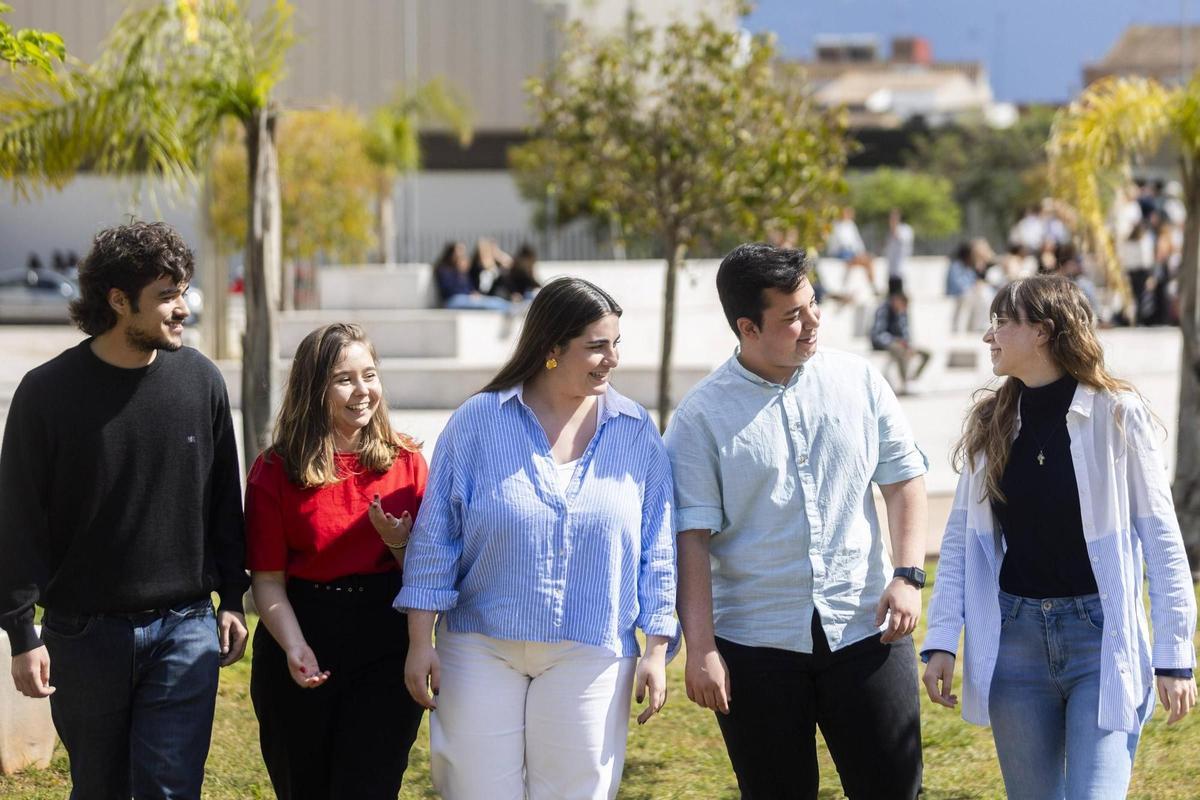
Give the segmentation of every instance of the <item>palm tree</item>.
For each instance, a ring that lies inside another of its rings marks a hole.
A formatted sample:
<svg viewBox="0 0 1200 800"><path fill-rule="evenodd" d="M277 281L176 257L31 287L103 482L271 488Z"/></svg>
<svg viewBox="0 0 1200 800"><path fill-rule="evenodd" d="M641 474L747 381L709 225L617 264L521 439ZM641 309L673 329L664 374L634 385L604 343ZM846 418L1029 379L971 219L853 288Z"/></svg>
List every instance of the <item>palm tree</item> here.
<svg viewBox="0 0 1200 800"><path fill-rule="evenodd" d="M397 177L412 172L420 166L420 151L419 134L422 123L432 121L444 123L455 133L461 146L469 145L473 136L470 113L465 102L441 79L434 79L411 92L399 91L393 102L376 110L367 125L364 147L367 157L377 167L377 232L382 263L392 263L396 261L393 191Z"/></svg>
<svg viewBox="0 0 1200 800"><path fill-rule="evenodd" d="M1112 197L1133 159L1154 154L1167 144L1177 151L1187 213L1179 284L1182 343L1176 471L1173 494L1194 578L1200 580L1200 424L1200 324L1197 296L1200 267L1200 71L1185 85L1171 89L1144 78L1108 78L1091 85L1056 117L1048 146L1052 181L1059 195L1075 206L1091 249L1103 263L1110 285L1125 290L1104 213L1105 201Z"/></svg>
<svg viewBox="0 0 1200 800"><path fill-rule="evenodd" d="M19 76L16 88L0 97L0 177L8 178L23 195L39 185L62 186L83 168L99 174L157 176L179 191L194 186L225 118L235 118L244 128L248 168L248 229L245 258L246 327L242 380L243 451L248 465L266 443L271 405L281 245L278 161L275 146L276 109L270 95L284 74L284 56L292 44L291 7L286 0L273 0L253 22L247 8L251 0L149 0L133 5L115 25L97 62L90 66L75 63L52 75L29 69Z"/></svg>

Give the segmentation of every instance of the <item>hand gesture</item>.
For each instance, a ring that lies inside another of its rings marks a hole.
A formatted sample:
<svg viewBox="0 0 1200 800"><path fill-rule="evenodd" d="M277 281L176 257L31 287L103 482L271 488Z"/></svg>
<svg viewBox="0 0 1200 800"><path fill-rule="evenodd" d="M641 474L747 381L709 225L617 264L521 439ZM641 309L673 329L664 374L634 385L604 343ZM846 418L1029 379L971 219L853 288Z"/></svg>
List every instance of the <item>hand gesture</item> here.
<svg viewBox="0 0 1200 800"><path fill-rule="evenodd" d="M882 595L877 606L875 620L875 626L882 625L886 617L889 623L881 638L881 643L888 644L910 634L915 630L921 611L921 597L920 590L903 578L895 578L888 585Z"/></svg>
<svg viewBox="0 0 1200 800"><path fill-rule="evenodd" d="M950 708L954 708L958 700L957 696L951 693L953 682L956 658L947 652L934 652L930 656L922 681L929 697L934 703Z"/></svg>
<svg viewBox="0 0 1200 800"><path fill-rule="evenodd" d="M702 651L688 651L685 672L685 685L688 698L698 705L725 714L729 714L729 704L732 700L730 679L727 667L718 650L714 646Z"/></svg>
<svg viewBox="0 0 1200 800"><path fill-rule="evenodd" d="M397 517L382 509L380 497L377 493L368 508L368 516L375 529L385 544L395 549L407 543L412 528L412 518L407 510Z"/></svg>
<svg viewBox="0 0 1200 800"><path fill-rule="evenodd" d="M288 668L293 680L302 688L315 688L321 686L330 676L330 671L321 671L314 653L305 641L288 648L286 652Z"/></svg>
<svg viewBox="0 0 1200 800"><path fill-rule="evenodd" d="M11 673L16 689L22 694L31 698L43 698L48 697L55 692L55 687L50 685L50 659L47 648L43 645L11 658Z"/></svg>
<svg viewBox="0 0 1200 800"><path fill-rule="evenodd" d="M436 697L440 688L440 662L435 649L431 643L415 644L410 643L404 671L405 684L410 694L417 703L427 709L436 710Z"/></svg>
<svg viewBox="0 0 1200 800"><path fill-rule="evenodd" d="M245 652L248 640L248 628L243 613L223 610L218 613L218 621L220 652L220 667L226 667L241 659Z"/></svg>
<svg viewBox="0 0 1200 800"><path fill-rule="evenodd" d="M638 662L635 679L636 701L640 704L649 699L649 705L636 717L639 725L644 724L665 705L667 694L665 656L662 648L646 653Z"/></svg>
<svg viewBox="0 0 1200 800"><path fill-rule="evenodd" d="M1194 678L1177 678L1166 676L1156 676L1156 686L1160 700L1169 713L1167 724L1172 725L1185 717L1196 704L1197 687Z"/></svg>

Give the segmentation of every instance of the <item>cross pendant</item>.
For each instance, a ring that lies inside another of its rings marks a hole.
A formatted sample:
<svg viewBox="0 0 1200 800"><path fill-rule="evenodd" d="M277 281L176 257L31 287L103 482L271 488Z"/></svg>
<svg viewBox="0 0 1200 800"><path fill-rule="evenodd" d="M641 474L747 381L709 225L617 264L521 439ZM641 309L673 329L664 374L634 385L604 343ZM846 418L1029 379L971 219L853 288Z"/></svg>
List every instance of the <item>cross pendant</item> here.
<svg viewBox="0 0 1200 800"><path fill-rule="evenodd" d="M1037 459L1039 466L1044 465L1045 457L1042 451L1039 451L1038 456L1037 454Z"/></svg>

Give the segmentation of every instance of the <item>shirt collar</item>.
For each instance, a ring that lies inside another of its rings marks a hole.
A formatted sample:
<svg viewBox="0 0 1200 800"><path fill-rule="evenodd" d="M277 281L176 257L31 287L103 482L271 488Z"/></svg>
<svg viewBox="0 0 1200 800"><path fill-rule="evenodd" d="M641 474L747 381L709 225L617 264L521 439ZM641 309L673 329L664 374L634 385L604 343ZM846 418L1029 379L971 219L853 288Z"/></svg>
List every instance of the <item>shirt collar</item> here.
<svg viewBox="0 0 1200 800"><path fill-rule="evenodd" d="M770 381L745 368L741 363L738 357L740 353L740 345L735 347L732 357L727 362L728 368L739 377L761 387L775 389L782 387L789 388L793 387L805 372L806 365L798 366L792 376L786 384L778 384Z"/></svg>
<svg viewBox="0 0 1200 800"><path fill-rule="evenodd" d="M1086 418L1090 418L1093 409L1096 393L1095 389L1080 382L1076 388L1070 405L1068 409L1068 413L1076 413Z"/></svg>
<svg viewBox="0 0 1200 800"><path fill-rule="evenodd" d="M603 408L603 418L598 422L602 423L606 420L621 414L637 419L641 417L638 405L618 392L613 386L609 385L606 389L605 400ZM503 405L515 397L524 405L523 384L518 384L512 387L497 392L498 404Z"/></svg>

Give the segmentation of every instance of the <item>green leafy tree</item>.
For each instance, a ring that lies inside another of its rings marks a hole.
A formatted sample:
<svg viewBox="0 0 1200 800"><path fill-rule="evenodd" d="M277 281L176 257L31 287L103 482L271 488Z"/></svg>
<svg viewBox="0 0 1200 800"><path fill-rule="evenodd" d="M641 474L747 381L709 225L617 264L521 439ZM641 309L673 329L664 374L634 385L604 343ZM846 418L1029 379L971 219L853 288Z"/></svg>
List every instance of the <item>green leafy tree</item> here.
<svg viewBox="0 0 1200 800"><path fill-rule="evenodd" d="M14 30L10 24L0 18L0 61L6 62L14 68L19 65L32 66L49 75L53 74L56 62L62 62L66 57L66 50L64 42L58 34L34 29L24 29ZM0 16L9 13L14 9L6 3L0 2Z"/></svg>
<svg viewBox="0 0 1200 800"><path fill-rule="evenodd" d="M471 113L465 99L441 79L436 78L410 92L400 91L391 103L377 109L368 122L364 134L365 149L367 156L376 169L376 190L377 235L380 248L380 258L385 263L395 263L395 218L393 192L397 178L415 171L420 165L420 128L429 122L445 124L455 133L461 146L469 145L473 137Z"/></svg>
<svg viewBox="0 0 1200 800"><path fill-rule="evenodd" d="M290 5L284 0L273 0L253 19L248 6L264 7L253 0L146 0L132 4L115 25L96 63L49 74L27 69L16 89L0 98L0 177L11 179L19 192L26 193L31 185L61 186L83 168L101 174L155 175L182 191L193 187L225 119L235 119L244 130L247 159L247 229L245 262L246 332L243 347L242 401L244 454L249 465L268 439L274 379L275 314L280 292L281 212L275 134L277 112L270 96L284 74L284 58L293 41Z"/></svg>
<svg viewBox="0 0 1200 800"><path fill-rule="evenodd" d="M282 222L282 256L285 263L309 261L320 255L342 261L361 261L372 244L373 217L370 204L375 188L375 169L362 150L363 122L355 112L345 109L293 111L280 118L278 140ZM243 129L236 125L228 126L213 155L211 171L212 185L208 214L215 240L222 247L245 247L247 220L246 152Z"/></svg>
<svg viewBox="0 0 1200 800"><path fill-rule="evenodd" d="M1006 233L1020 209L1039 202L1048 192L1045 145L1049 136L1054 110L1047 107L1035 107L1023 113L1013 126L1003 129L994 128L981 121L963 126L942 128L917 137L906 164L911 168L947 179L953 188L953 196L961 210L976 204L994 230Z"/></svg>
<svg viewBox="0 0 1200 800"><path fill-rule="evenodd" d="M1171 89L1144 78L1108 78L1094 83L1056 117L1048 147L1051 179L1057 195L1074 206L1089 248L1104 267L1110 285L1124 291L1125 284L1106 219L1107 206L1127 177L1131 161L1154 154L1167 143L1176 149L1187 214L1179 279L1180 319L1182 346L1176 463L1173 496L1194 578L1200 579L1200 424L1200 304L1197 299L1200 273L1200 72L1188 84Z"/></svg>
<svg viewBox="0 0 1200 800"><path fill-rule="evenodd" d="M783 76L771 38L759 36L748 41L703 16L693 24L675 23L657 32L631 16L625 30L615 36L591 37L578 24L568 28L566 45L546 78L528 82L535 122L530 142L509 152L523 191L535 200L551 196L559 219L581 212L609 221L628 235L654 241L666 260L662 346L658 391L659 425L665 427L669 416L671 356L678 266L690 248L786 231L803 243L819 242L845 188L842 176L847 152L843 118L817 109L797 76Z"/></svg>
<svg viewBox="0 0 1200 800"><path fill-rule="evenodd" d="M892 208L899 209L904 220L912 226L916 235L926 239L941 239L956 233L961 227L960 209L953 199L953 187L947 178L910 171L881 168L850 180L850 201L855 210L857 218L864 227L885 228Z"/></svg>

